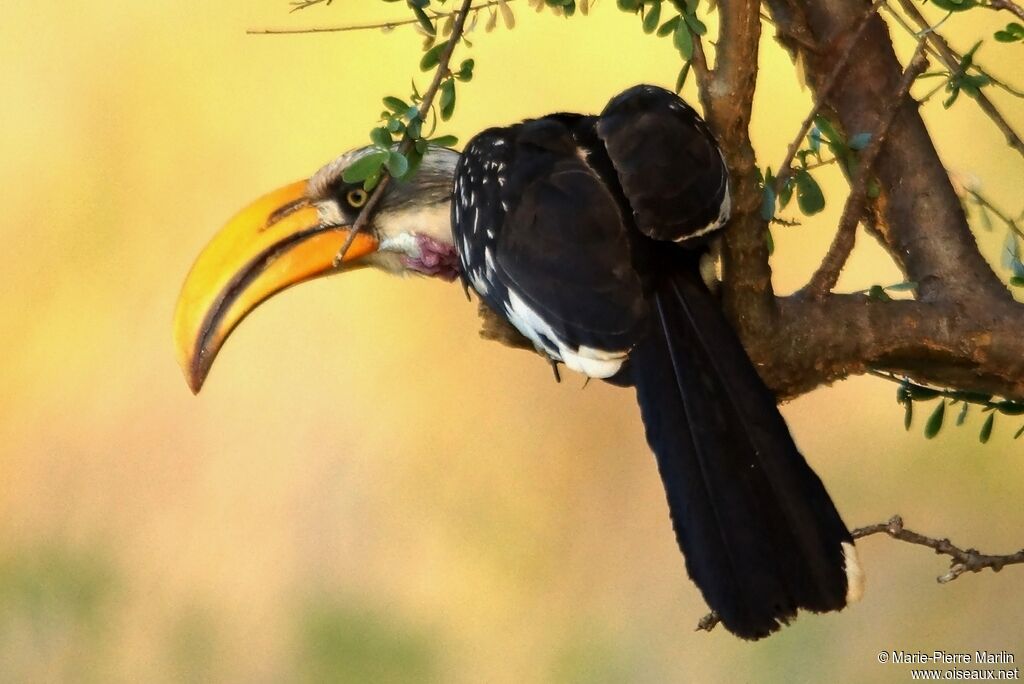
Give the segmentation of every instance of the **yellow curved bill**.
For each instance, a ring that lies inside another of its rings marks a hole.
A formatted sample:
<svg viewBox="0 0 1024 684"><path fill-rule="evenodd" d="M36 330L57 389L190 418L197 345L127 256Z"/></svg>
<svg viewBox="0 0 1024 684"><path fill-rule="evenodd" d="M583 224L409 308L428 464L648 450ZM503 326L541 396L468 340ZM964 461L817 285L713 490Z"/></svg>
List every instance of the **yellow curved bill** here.
<svg viewBox="0 0 1024 684"><path fill-rule="evenodd" d="M347 226L322 225L316 208L306 197L307 181L300 181L281 188L262 197L233 217L214 237L200 254L185 280L176 307L173 327L177 356L189 386L195 394L200 390L217 354L230 334L243 319L263 301L292 285L333 272L347 263L376 251L378 244L373 237L359 233L338 267L333 260L351 233Z"/></svg>

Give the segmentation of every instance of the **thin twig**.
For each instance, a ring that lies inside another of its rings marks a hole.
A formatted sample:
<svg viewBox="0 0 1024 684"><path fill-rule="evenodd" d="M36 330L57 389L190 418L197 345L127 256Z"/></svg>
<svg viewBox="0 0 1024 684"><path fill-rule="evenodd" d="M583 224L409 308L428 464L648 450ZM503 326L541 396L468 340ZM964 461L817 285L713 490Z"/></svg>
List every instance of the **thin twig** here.
<svg viewBox="0 0 1024 684"><path fill-rule="evenodd" d="M801 294L819 298L827 294L834 287L855 243L857 227L864 213L869 183L874 174L875 163L884 145L889 129L897 114L902 108L917 77L927 69L928 62L924 54L926 39L922 37L909 63L905 69L896 93L884 111L869 144L860 154L857 174L851 183L851 190L844 207L835 237L829 250Z"/></svg>
<svg viewBox="0 0 1024 684"><path fill-rule="evenodd" d="M953 75L961 72L960 65L962 57L951 48L945 39L930 26L927 20L911 0L898 0L901 7L921 29L921 35L926 38L936 49L940 60ZM974 98L980 108L995 124L1004 135L1009 145L1024 157L1024 142L985 94L979 90Z"/></svg>
<svg viewBox="0 0 1024 684"><path fill-rule="evenodd" d="M983 412L998 411L1008 415L1015 415L1024 404L1018 401L1002 398L998 398L992 394L922 385L912 381L908 378L891 372L868 369L865 374L898 384L903 388L906 398L911 401L927 401L937 398L948 400L952 403L961 402L979 406Z"/></svg>
<svg viewBox="0 0 1024 684"><path fill-rule="evenodd" d="M1024 98L1024 92L1016 89L987 71L976 62L971 67L976 72L990 80L992 84L1019 98ZM920 37L919 32L909 25L906 19L893 8L887 1L882 6L904 31L915 38ZM939 51L930 45L928 49L929 54L945 64L946 63ZM958 65L962 57L958 52L950 47L950 52Z"/></svg>
<svg viewBox="0 0 1024 684"><path fill-rule="evenodd" d="M1024 239L1024 231L1018 224L1017 220L1012 218L993 204L990 200L976 190L967 188L966 191L977 203L994 214L999 219L1007 225L1009 229L1015 233L1019 238Z"/></svg>
<svg viewBox="0 0 1024 684"><path fill-rule="evenodd" d="M455 48L461 38L466 19L472 8L472 0L463 0L463 4L457 12L451 35L445 48L439 58L432 82L425 92L419 106L419 117L425 119L442 81L449 72L449 63ZM367 224L391 181L391 177L386 168L382 168L381 177L351 228L351 232L335 258L335 265L340 264L357 236ZM415 141L406 130L398 151L404 155L408 153Z"/></svg>
<svg viewBox="0 0 1024 684"><path fill-rule="evenodd" d="M692 67L695 75L698 87L700 89L702 102L706 102L709 94L710 82L709 78L710 74L706 55L703 48L703 41L699 35L693 34L693 54L691 60Z"/></svg>
<svg viewBox="0 0 1024 684"><path fill-rule="evenodd" d="M1024 8L1023 8L1010 0L989 0L989 4L983 6L997 11L1002 10L1008 11L1015 15L1022 20L1024 20Z"/></svg>
<svg viewBox="0 0 1024 684"><path fill-rule="evenodd" d="M328 5L332 4L333 0L295 0L291 3L293 8L288 12L294 12L302 10L312 6L325 3Z"/></svg>
<svg viewBox="0 0 1024 684"><path fill-rule="evenodd" d="M886 534L894 539L931 548L938 554L951 557L950 570L936 579L941 585L950 582L967 572L978 572L987 568L997 573L1005 566L1024 563L1024 548L1012 554L1000 555L984 554L975 549L963 549L951 543L948 538L932 538L905 528L902 516L895 515L886 522L870 525L855 529L850 533L854 540L877 534ZM712 631L721 621L717 613L710 612L699 620L696 631Z"/></svg>
<svg viewBox="0 0 1024 684"><path fill-rule="evenodd" d="M780 194L785 183L791 174L791 165L816 116L824 104L846 67L857 43L871 20L885 0L875 0L853 28L845 44L843 52L839 55L831 71L826 77L817 90L817 95L813 107L803 121L797 135L788 148L787 154L777 172L775 184L776 194Z"/></svg>
<svg viewBox="0 0 1024 684"><path fill-rule="evenodd" d="M950 582L967 572L978 572L987 568L998 573L1004 566L1024 563L1024 548L1012 554L998 555L984 554L975 549L963 549L951 543L948 538L932 538L905 528L903 520L900 515L894 515L888 522L870 525L856 529L851 532L854 539L858 539L875 534L885 534L900 541L932 548L937 554L951 556L950 568L948 572L938 577L937 581L941 584Z"/></svg>
<svg viewBox="0 0 1024 684"><path fill-rule="evenodd" d="M419 24L419 20L415 18L402 20L326 27L282 28L250 29L245 32L251 35L279 35L302 34L331 33L381 29L379 30L390 30L402 26ZM468 8L470 12L482 10L497 6L502 3L502 0L487 0L489 1ZM453 10L449 12L438 12L432 16L436 19L444 19L454 15L461 10ZM306 5L317 4L325 0L314 0ZM513 2L516 0L504 0L504 2ZM296 7L293 11L304 7Z"/></svg>

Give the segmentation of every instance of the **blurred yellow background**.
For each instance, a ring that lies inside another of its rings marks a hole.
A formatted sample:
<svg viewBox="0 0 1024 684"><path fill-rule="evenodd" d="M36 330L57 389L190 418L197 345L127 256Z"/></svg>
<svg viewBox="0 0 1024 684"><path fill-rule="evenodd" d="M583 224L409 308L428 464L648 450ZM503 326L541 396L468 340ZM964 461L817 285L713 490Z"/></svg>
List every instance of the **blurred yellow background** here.
<svg viewBox="0 0 1024 684"><path fill-rule="evenodd" d="M386 94L407 95L421 45L413 30L276 37L246 36L246 27L348 24L392 15L401 7L350 0L289 15L284 0L145 3L111 0L100 3L6 3L0 28L0 229L3 235L0 430L0 681L138 682L431 681L459 682L904 681L907 667L876 663L878 649L1011 650L1024 659L1024 572L1019 567L935 584L946 564L929 552L875 537L860 544L870 583L863 602L838 615L804 616L780 634L756 644L693 629L706 610L683 568L631 393L569 375L560 386L538 358L478 340L476 312L457 287L366 272L304 285L263 305L229 341L201 396L191 396L175 363L169 325L177 291L191 261L222 221L261 192L307 175L341 151L364 142ZM853 527L903 513L909 526L997 553L1024 545L1024 441L1011 441L1017 425L1000 421L988 446L977 444L978 417L928 443L921 435L924 414L906 434L892 384L857 378L803 397L783 407L797 440ZM643 81L672 86L680 61L667 41L647 37L609 1L571 22L519 8L517 29L473 34L476 79L461 89L457 117L444 129L466 140L479 129L557 110L595 111L623 87ZM934 100L924 111L949 168L976 175L989 196L1015 214L1021 209L1021 162L965 96L948 113ZM754 134L761 164L777 164L811 102L766 28ZM776 283L783 292L801 285L827 247L842 203L839 174L828 170L829 209L800 227L776 229ZM864 237L841 287L855 289L902 279L880 251ZM1005 22L1005 17L973 11L946 24L959 49ZM1001 76L1020 83L1021 48L987 42L979 58ZM1021 103L992 94L1020 131L1024 127ZM979 233L985 255L997 260L1002 233Z"/></svg>

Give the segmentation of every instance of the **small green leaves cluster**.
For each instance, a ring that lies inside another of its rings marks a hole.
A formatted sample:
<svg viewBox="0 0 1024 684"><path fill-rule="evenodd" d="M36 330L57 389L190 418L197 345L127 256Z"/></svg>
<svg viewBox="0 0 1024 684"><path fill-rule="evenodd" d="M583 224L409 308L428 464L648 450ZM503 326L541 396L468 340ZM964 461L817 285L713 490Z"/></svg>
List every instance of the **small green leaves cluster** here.
<svg viewBox="0 0 1024 684"><path fill-rule="evenodd" d="M947 109L952 106L962 92L974 98L978 97L982 88L992 83L991 77L984 73L971 73L971 69L974 65L974 56L983 41L978 41L969 51L962 56L956 72L945 72L946 82L945 89L948 94L942 105Z"/></svg>
<svg viewBox="0 0 1024 684"><path fill-rule="evenodd" d="M805 148L798 150L794 157L795 165L780 187L770 166L758 176L762 193L762 217L767 221L775 220L777 212L786 209L795 193L799 210L806 216L811 216L820 212L826 207L826 201L822 189L811 173L813 169L835 163L840 165L847 177L852 178L857 174L859 162L858 153L870 143L871 133L858 133L846 139L825 116L818 114L808 134ZM873 179L868 185L867 197L877 197L881 189Z"/></svg>
<svg viewBox="0 0 1024 684"><path fill-rule="evenodd" d="M905 407L904 426L908 431L912 425L915 403L939 400L924 424L924 436L928 439L932 439L938 435L946 421L947 407L958 407L955 422L956 427L963 426L972 406L980 407L981 413L986 416L979 433L979 440L982 444L989 442L998 413L1005 416L1018 417L1024 415L1024 402L996 398L989 394L957 390L932 388L921 385L904 378L900 382L897 392L897 402ZM1014 433L1014 439L1020 438L1024 433L1024 424ZM896 379L892 376L882 374L889 379Z"/></svg>
<svg viewBox="0 0 1024 684"><path fill-rule="evenodd" d="M365 190L370 191L377 185L384 169L397 180L407 179L415 172L430 146L451 147L457 144L458 139L451 135L429 137L433 132L423 135L424 120L420 113L421 96L413 83L413 94L409 103L395 96L387 96L383 98L384 109L381 113L381 125L372 129L370 135L373 151L350 165L343 173L343 179L349 183L362 182ZM442 119L448 120L454 108L454 85L445 86L457 78L468 80L471 76L473 67L472 60L465 60L459 71L445 79L439 89L439 104ZM397 149L397 143L407 135L413 145L405 155ZM445 92L450 92L446 99Z"/></svg>
<svg viewBox="0 0 1024 684"><path fill-rule="evenodd" d="M383 98L383 109L380 116L380 124L370 131L371 151L350 165L343 173L343 179L350 183L362 182L365 190L369 191L376 187L385 171L396 180L405 180L415 173L430 146L454 146L458 142L454 135L432 137L438 118L446 122L454 113L456 102L456 81L466 82L472 80L475 62L466 58L455 72L448 69L442 74L438 85L436 107L432 105L427 113L422 111L424 99L413 81L411 97L407 100L390 95ZM439 68L442 56L450 45L451 39L435 42L436 28L433 17L426 13L432 0L403 0L415 15L422 31L430 37L420 61L420 71L428 72ZM442 27L442 33L451 34L451 27ZM431 127L430 132L423 132L428 119ZM408 140L405 147L400 148L399 142ZM396 2L401 0L382 0L386 2ZM434 15L454 17L454 14L440 15Z"/></svg>
<svg viewBox="0 0 1024 684"><path fill-rule="evenodd" d="M655 34L659 37L670 37L684 62L676 81L676 93L681 91L689 74L695 49L695 37L704 36L707 32L706 24L697 16L698 0L617 0L617 5L620 10L635 14L640 14L644 33ZM668 18L663 22L663 7L666 3L675 10L675 15Z"/></svg>
<svg viewBox="0 0 1024 684"><path fill-rule="evenodd" d="M994 37L997 41L1006 43L1019 42L1024 41L1024 25L1016 22L1011 22L1003 29L995 32Z"/></svg>

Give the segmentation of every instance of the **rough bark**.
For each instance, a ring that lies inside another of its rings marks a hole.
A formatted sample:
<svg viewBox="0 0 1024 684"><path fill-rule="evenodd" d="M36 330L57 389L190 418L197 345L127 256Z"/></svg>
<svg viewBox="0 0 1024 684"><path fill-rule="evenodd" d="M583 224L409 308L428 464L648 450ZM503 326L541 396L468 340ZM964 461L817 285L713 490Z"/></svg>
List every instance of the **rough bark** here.
<svg viewBox="0 0 1024 684"><path fill-rule="evenodd" d="M721 27L715 68L701 81L701 94L708 120L719 136L733 179L734 215L726 234L723 259L725 307L767 383L783 398L793 397L821 385L871 368L893 370L926 383L1024 398L1024 311L980 254L958 198L912 98L893 103L905 70L894 53L886 23L875 14L853 46L849 38L872 5L866 0L767 0L781 43L806 65L809 84L820 95L825 109L847 132L875 131L886 117L886 107L898 106L874 167L882 189L870 227L909 280L917 283L916 301L877 301L858 295L827 294L823 297L776 297L772 291L765 235L767 224L760 216L761 193L756 183L756 161L747 131L757 70L757 47L760 34L759 3L749 0L724 0L720 3ZM838 60L852 51L853 57L829 92L819 92Z"/></svg>

